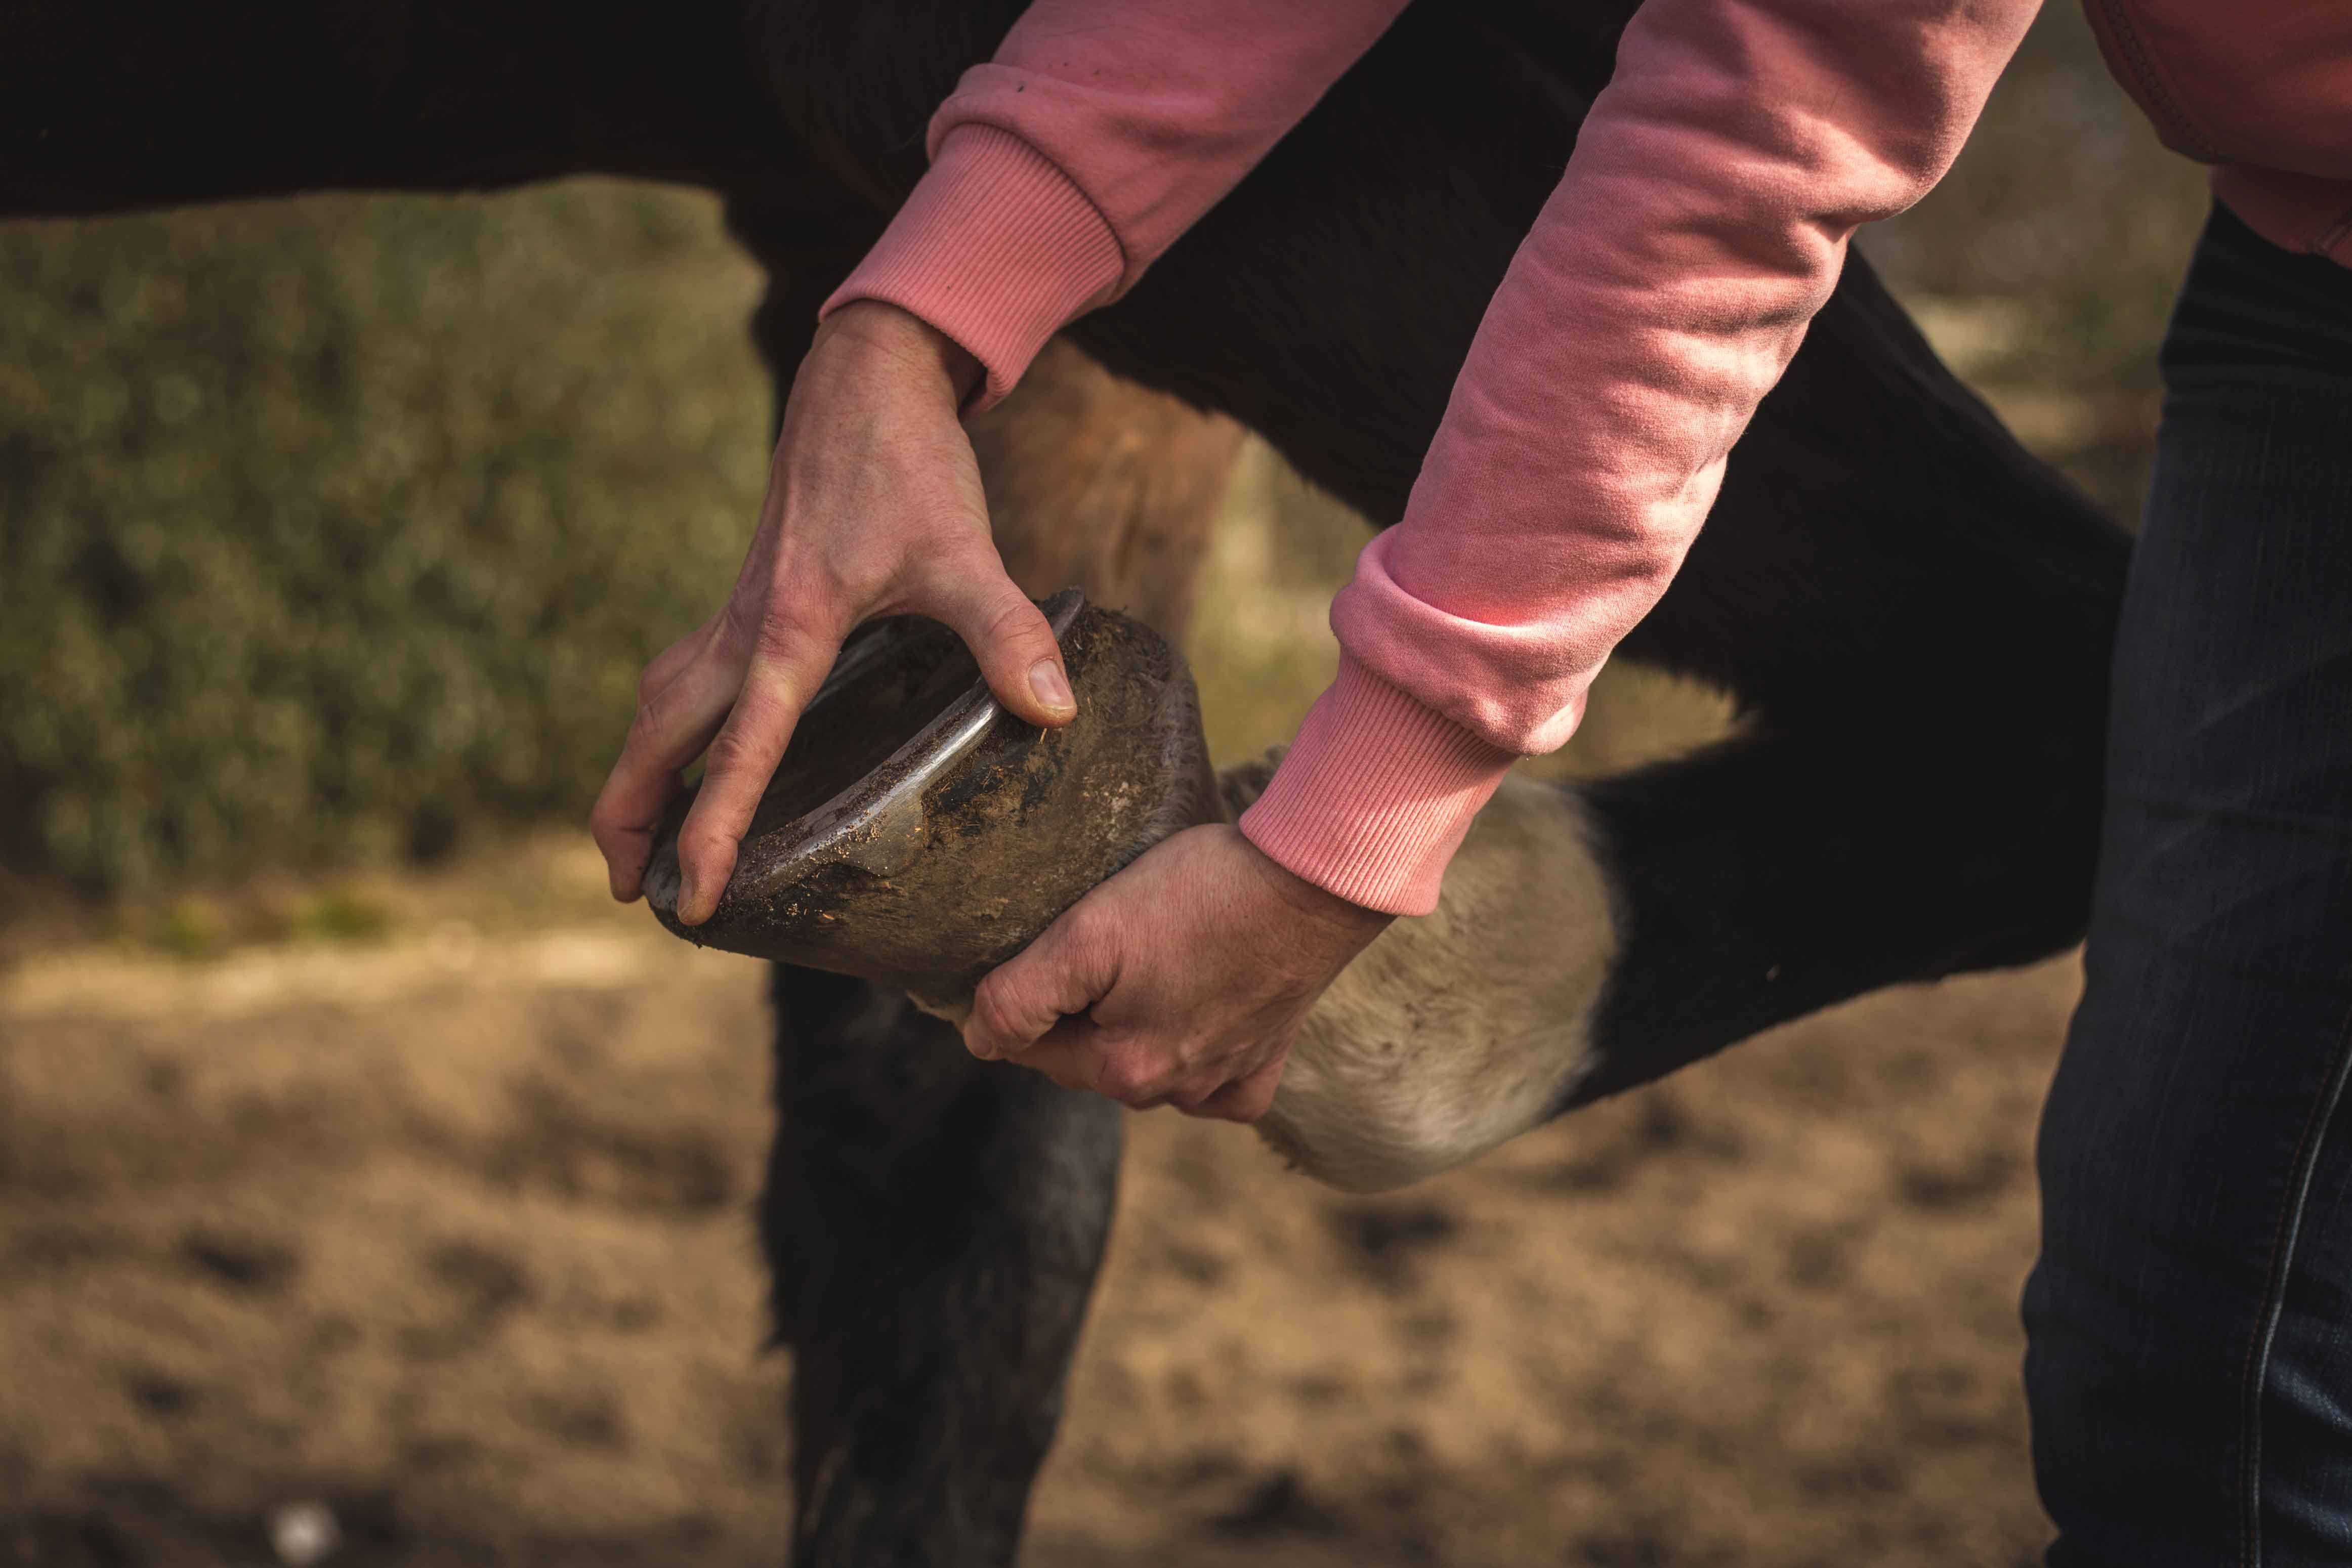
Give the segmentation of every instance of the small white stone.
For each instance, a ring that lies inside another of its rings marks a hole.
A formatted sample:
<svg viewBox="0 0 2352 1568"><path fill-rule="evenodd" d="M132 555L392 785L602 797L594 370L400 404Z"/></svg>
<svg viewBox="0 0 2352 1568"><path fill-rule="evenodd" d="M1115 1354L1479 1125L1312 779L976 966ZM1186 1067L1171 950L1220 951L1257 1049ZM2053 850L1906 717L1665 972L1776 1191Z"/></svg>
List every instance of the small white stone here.
<svg viewBox="0 0 2352 1568"><path fill-rule="evenodd" d="M282 1505L271 1514L268 1524L269 1540L278 1559L289 1568L311 1568L331 1553L338 1542L340 1531L336 1518L328 1505L312 1500Z"/></svg>

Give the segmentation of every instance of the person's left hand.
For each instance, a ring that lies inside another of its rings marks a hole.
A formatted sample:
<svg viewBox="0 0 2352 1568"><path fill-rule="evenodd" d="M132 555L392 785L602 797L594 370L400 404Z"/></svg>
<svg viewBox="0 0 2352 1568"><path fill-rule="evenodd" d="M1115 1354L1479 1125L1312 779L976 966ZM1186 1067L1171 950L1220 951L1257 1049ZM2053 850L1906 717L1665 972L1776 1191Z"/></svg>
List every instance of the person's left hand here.
<svg viewBox="0 0 2352 1568"><path fill-rule="evenodd" d="M1033 1067L1066 1087L1097 1091L1139 1110L1169 1103L1189 1114L1254 1122L1271 1105L1288 1051L1309 1008L1340 970L1393 918L1349 903L1280 867L1231 826L1202 826L1172 836L1092 891L1037 939L984 979L963 1030L973 1054Z"/></svg>

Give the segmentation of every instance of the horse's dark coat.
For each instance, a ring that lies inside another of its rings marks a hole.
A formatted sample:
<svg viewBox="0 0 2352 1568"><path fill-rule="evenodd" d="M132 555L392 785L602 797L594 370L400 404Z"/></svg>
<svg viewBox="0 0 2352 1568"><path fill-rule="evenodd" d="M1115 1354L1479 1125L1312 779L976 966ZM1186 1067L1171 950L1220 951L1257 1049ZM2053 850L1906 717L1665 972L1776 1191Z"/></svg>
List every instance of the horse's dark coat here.
<svg viewBox="0 0 2352 1568"><path fill-rule="evenodd" d="M2106 660L2126 549L2122 533L2014 442L1943 367L1858 259L1732 460L1723 496L1677 583L1624 651L1729 687L1748 719L1738 739L1589 789L1621 891L1623 955L1603 1003L1591 1097L1641 1082L1778 1022L1884 984L2038 957L2076 939L2084 923L2097 807ZM772 278L754 331L782 384L824 298L920 172L928 112L1018 12L1015 1L710 0L656 7L569 6L548 0L337 0L157 7L104 0L18 0L0 13L0 214L55 215L339 187L455 191L601 171L709 186ZM966 1057L949 1030L869 987L779 970L778 1135L762 1213L781 1338L794 1346L800 1561L833 1564L1009 1563L1108 1228L1120 1136L1115 1107ZM1586 104L1606 77L1622 7L1496 3L1418 6L1129 297L1072 331L1107 366L1256 428L1306 473L1380 522L1397 517L1484 304L1566 159Z"/></svg>

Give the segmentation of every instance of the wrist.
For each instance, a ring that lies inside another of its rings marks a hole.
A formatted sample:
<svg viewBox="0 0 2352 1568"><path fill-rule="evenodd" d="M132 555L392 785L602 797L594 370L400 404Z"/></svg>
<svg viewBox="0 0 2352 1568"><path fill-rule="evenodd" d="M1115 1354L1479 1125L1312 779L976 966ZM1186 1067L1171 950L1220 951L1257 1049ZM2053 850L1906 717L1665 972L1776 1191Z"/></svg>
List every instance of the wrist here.
<svg viewBox="0 0 2352 1568"><path fill-rule="evenodd" d="M818 327L818 341L841 340L855 346L859 352L884 356L940 376L950 389L954 402L960 408L981 388L986 372L978 359L944 333L905 308L883 300L859 299L848 302L825 316Z"/></svg>
<svg viewBox="0 0 2352 1568"><path fill-rule="evenodd" d="M934 162L875 246L820 310L825 317L852 300L888 301L904 307L968 348L986 370L969 411L981 412L1007 394L1050 337L1073 319L1114 295L1126 267L1118 238L1091 200L1052 161L1013 134L989 124L967 123L950 129L934 151Z"/></svg>
<svg viewBox="0 0 2352 1568"><path fill-rule="evenodd" d="M1354 938L1358 946L1370 941L1397 917L1392 914L1356 904L1300 876L1271 857L1238 831L1229 829L1243 845L1275 898L1291 913L1336 936Z"/></svg>
<svg viewBox="0 0 2352 1568"><path fill-rule="evenodd" d="M1345 900L1396 914L1426 915L1436 906L1444 870L1476 812L1495 790L1514 758L1361 666L1343 652L1338 678L1315 705L1261 796L1241 815L1239 828L1263 853L1301 879Z"/></svg>

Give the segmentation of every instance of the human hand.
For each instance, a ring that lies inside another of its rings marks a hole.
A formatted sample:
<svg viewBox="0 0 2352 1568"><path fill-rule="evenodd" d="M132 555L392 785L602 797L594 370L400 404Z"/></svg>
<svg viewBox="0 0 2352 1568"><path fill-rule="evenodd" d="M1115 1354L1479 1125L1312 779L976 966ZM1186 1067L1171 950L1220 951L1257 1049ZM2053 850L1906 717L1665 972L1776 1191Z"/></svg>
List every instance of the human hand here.
<svg viewBox="0 0 2352 1568"><path fill-rule="evenodd" d="M1167 1103L1190 1114L1254 1122L1270 1106L1290 1047L1308 1010L1334 977L1393 917L1345 902L1278 865L1231 826L1202 826L1170 837L1087 894L1032 944L982 980L963 1030L973 1054L1033 1067L1066 1087L1096 1090L1139 1110Z"/></svg>
<svg viewBox="0 0 2352 1568"><path fill-rule="evenodd" d="M977 463L957 413L982 370L970 355L915 317L888 305L866 300L844 306L821 323L790 393L761 518L734 591L718 614L650 662L641 676L635 721L590 817L615 898L638 896L656 821L682 787L682 770L709 747L701 789L679 832L679 920L694 925L710 917L734 866L740 841L803 711L851 631L869 618L914 612L945 622L965 640L997 700L1028 724L1053 727L1076 714L1057 642L1044 616L1006 574L992 541Z"/></svg>

